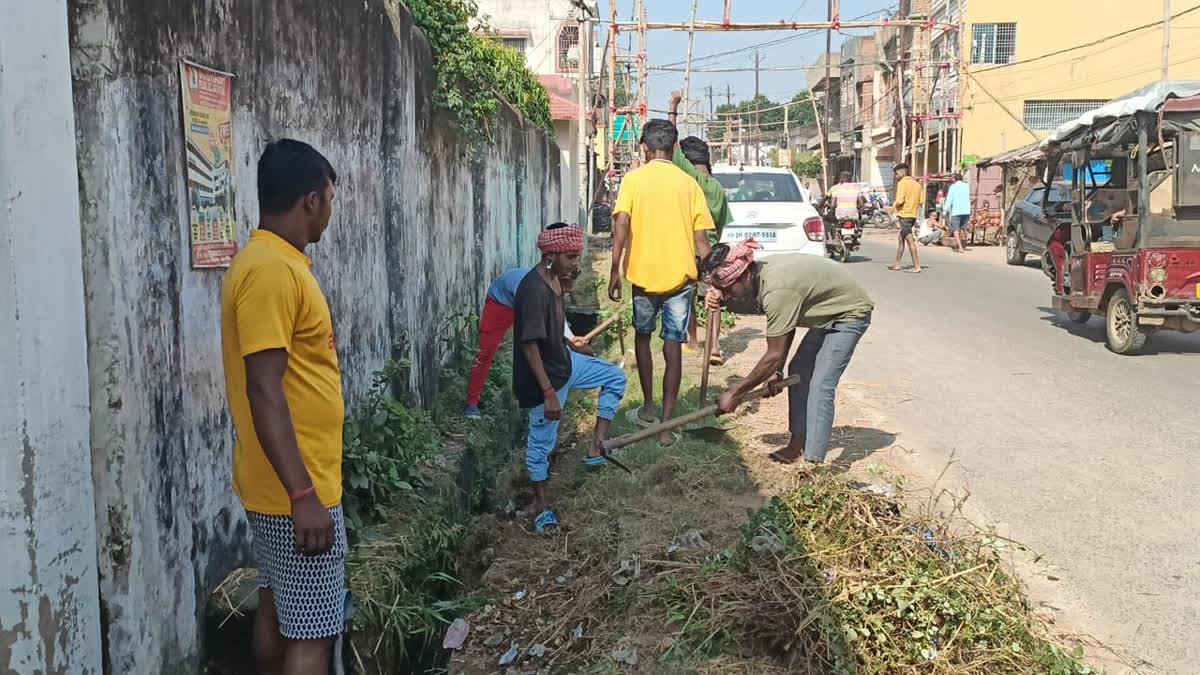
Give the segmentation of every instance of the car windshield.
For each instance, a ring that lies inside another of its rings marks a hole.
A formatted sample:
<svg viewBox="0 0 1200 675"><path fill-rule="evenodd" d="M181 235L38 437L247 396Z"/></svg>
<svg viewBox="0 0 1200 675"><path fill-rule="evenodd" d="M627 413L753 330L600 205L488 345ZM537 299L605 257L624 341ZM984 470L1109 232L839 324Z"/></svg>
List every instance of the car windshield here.
<svg viewBox="0 0 1200 675"><path fill-rule="evenodd" d="M715 176L725 189L727 200L731 202L801 202L802 198L794 178L787 173L761 173L739 172L727 174L719 174Z"/></svg>

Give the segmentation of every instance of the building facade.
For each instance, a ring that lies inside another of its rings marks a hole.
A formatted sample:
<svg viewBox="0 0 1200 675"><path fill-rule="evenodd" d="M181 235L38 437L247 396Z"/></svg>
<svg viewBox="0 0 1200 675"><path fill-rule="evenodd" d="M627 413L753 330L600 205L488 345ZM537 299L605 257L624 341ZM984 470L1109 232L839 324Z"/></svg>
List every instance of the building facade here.
<svg viewBox="0 0 1200 675"><path fill-rule="evenodd" d="M1163 32L1161 24L1137 29L1163 19L1163 3L1120 0L1090 0L1086 3L1060 3L1031 0L971 0L966 14L969 49L969 79L964 93L963 128L963 154L966 161L1017 148L1044 137L1058 125L1114 98L1162 78ZM1200 43L1192 39L1200 25L1200 13L1191 13L1172 20L1167 76L1170 80L1200 79ZM1188 8L1175 7L1176 14Z"/></svg>
<svg viewBox="0 0 1200 675"><path fill-rule="evenodd" d="M556 219L585 224L588 211L588 185L595 165L591 139L594 135L590 104L580 116L581 78L584 101L590 100L589 87L598 50L594 49L592 23L598 16L595 0L477 0L479 12L504 45L524 54L527 65L539 78L549 94L555 137L561 153L562 206Z"/></svg>

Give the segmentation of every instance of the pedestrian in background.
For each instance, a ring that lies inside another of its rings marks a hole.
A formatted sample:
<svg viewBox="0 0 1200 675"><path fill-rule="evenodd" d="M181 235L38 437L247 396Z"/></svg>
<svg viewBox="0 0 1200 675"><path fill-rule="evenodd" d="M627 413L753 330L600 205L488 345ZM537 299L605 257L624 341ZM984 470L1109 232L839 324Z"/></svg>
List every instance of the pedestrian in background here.
<svg viewBox="0 0 1200 675"><path fill-rule="evenodd" d="M697 182L672 163L677 137L676 127L665 119L649 120L643 129L641 147L647 161L646 165L624 175L613 211L613 248L608 297L615 302L621 301L623 277L632 284L636 356L644 403L633 416L637 424L648 425L657 422L653 383L654 377L651 338L661 312L664 365L662 394L662 420L673 418L682 375L682 344L688 340L688 327L692 317L694 285L698 275L696 259L707 255L710 249L707 232L714 227L705 196ZM661 445L673 445L677 436L666 430L658 438Z"/></svg>
<svg viewBox="0 0 1200 675"><path fill-rule="evenodd" d="M969 222L971 212L969 188L968 184L964 182L960 173L955 173L952 177L952 181L947 193L943 209L949 223L949 230L956 245L955 251L961 253L965 251L964 234Z"/></svg>
<svg viewBox="0 0 1200 675"><path fill-rule="evenodd" d="M923 198L921 185L909 175L909 164L901 163L894 167L895 174L898 179L895 198L891 210L898 216L900 227L897 252L895 262L887 268L898 272L901 268L901 261L906 245L913 261L913 267L907 271L913 273L921 273L914 230Z"/></svg>

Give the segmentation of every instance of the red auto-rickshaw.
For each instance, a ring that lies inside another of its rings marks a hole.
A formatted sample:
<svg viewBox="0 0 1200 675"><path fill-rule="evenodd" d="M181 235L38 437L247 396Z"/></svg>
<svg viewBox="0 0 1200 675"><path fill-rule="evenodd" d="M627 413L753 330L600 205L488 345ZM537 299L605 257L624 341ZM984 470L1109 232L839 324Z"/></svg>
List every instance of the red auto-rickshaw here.
<svg viewBox="0 0 1200 675"><path fill-rule="evenodd" d="M1042 203L1047 213L1070 218L1050 243L1055 256L1053 308L1065 311L1072 321L1085 324L1092 314L1105 317L1108 348L1121 355L1139 352L1151 333L1161 330L1191 332L1200 329L1200 83L1161 81L1102 106L1061 127L1041 144L1046 158L1043 181L1048 184L1068 172L1071 176L1072 200L1069 204Z"/></svg>

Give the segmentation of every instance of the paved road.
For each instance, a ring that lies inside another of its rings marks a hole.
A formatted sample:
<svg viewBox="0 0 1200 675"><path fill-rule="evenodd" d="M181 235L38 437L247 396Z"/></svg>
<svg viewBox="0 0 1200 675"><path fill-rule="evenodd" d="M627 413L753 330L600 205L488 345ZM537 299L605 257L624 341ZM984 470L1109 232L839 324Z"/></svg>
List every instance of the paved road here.
<svg viewBox="0 0 1200 675"><path fill-rule="evenodd" d="M921 249L928 270L920 275L887 271L884 266L895 254L892 239L871 238L851 265L878 303L873 324L847 375L847 381L883 385L879 390L893 393L884 412L905 447L917 450L903 461L926 476L937 476L953 452L957 463L948 474L956 484L969 486L973 507L1014 539L1027 543L1061 571L1062 582L1033 581L1033 596L1059 595L1060 623L1079 624L1110 644L1121 646L1154 665L1138 672L1200 673L1200 405L1200 336L1165 333L1152 336L1146 356L1119 356L1106 351L1101 318L1079 327L1049 310L1049 283L1038 269L1005 266L999 250L979 248L960 256L936 247Z"/></svg>

